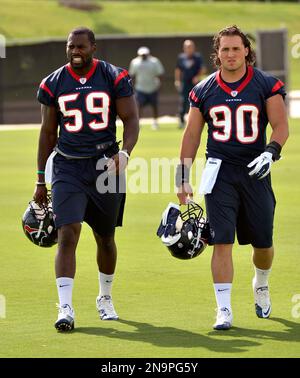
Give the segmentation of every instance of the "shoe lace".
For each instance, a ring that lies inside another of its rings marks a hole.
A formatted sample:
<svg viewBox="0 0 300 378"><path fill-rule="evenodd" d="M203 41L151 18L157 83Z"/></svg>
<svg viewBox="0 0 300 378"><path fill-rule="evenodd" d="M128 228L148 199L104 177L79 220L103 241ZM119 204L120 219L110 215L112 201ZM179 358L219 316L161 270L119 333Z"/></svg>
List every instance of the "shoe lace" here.
<svg viewBox="0 0 300 378"><path fill-rule="evenodd" d="M256 292L259 298L259 305L263 307L268 307L270 303L269 294L268 286L264 286L266 287L261 287L256 289Z"/></svg>
<svg viewBox="0 0 300 378"><path fill-rule="evenodd" d="M59 314L60 313L64 315L70 315L70 314L72 311L71 307L68 305L61 306L57 303L56 302L56 306L59 310Z"/></svg>
<svg viewBox="0 0 300 378"><path fill-rule="evenodd" d="M100 300L105 308L105 311L107 314L111 314L115 313L115 309L114 308L111 297L108 296L104 296L100 298Z"/></svg>
<svg viewBox="0 0 300 378"><path fill-rule="evenodd" d="M230 313L231 314L228 308L225 307L220 309L217 308L215 309L217 313L217 320L228 321L229 321L230 317Z"/></svg>

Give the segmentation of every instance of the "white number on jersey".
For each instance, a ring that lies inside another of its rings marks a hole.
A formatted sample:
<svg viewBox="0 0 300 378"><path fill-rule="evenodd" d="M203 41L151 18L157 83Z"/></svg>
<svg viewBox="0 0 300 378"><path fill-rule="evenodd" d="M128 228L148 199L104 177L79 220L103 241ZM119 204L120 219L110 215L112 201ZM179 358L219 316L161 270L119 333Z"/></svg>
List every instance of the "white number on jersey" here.
<svg viewBox="0 0 300 378"><path fill-rule="evenodd" d="M238 141L244 144L254 143L257 139L259 131L258 126L258 118L259 112L257 107L249 104L244 104L246 105L241 105L236 109L235 113L236 133L236 137ZM215 140L222 142L226 142L230 140L232 133L232 111L229 107L224 105L220 105L211 108L209 112L213 122L214 127L218 129L213 131L212 135ZM250 122L251 134L246 136L245 118L246 113L250 113Z"/></svg>
<svg viewBox="0 0 300 378"><path fill-rule="evenodd" d="M88 123L88 125L91 129L96 131L104 129L108 126L109 117L110 97L104 92L91 92L86 96L85 101L86 111L91 114L98 114L102 120L99 122L95 119ZM67 121L64 125L67 131L72 132L78 132L82 129L83 125L83 119L81 110L76 108L70 108L66 109L66 104L76 101L80 93L73 94L65 95L59 97L58 101L60 109L64 117L73 117L74 119L73 123ZM101 106L95 106L95 99L100 100L101 102Z"/></svg>

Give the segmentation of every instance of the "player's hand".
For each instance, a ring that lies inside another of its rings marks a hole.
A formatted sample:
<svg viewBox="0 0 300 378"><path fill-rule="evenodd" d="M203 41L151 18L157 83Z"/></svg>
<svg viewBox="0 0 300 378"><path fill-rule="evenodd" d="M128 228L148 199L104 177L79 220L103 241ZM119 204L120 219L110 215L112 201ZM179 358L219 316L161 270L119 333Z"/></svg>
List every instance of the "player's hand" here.
<svg viewBox="0 0 300 378"><path fill-rule="evenodd" d="M188 204L189 200L193 200L193 191L191 186L188 182L184 182L178 189L177 196L181 205L185 205Z"/></svg>
<svg viewBox="0 0 300 378"><path fill-rule="evenodd" d="M107 163L107 170L108 174L116 174L118 175L124 172L127 166L128 162L128 157L123 153L119 151L120 152L111 157Z"/></svg>
<svg viewBox="0 0 300 378"><path fill-rule="evenodd" d="M249 172L249 176L254 177L258 179L262 179L268 175L271 169L271 166L273 162L272 158L272 154L269 152L264 152L247 165L248 169L249 168L255 167Z"/></svg>
<svg viewBox="0 0 300 378"><path fill-rule="evenodd" d="M34 190L33 200L40 206L45 205L48 203L47 194L47 189L46 185L36 185L35 192Z"/></svg>

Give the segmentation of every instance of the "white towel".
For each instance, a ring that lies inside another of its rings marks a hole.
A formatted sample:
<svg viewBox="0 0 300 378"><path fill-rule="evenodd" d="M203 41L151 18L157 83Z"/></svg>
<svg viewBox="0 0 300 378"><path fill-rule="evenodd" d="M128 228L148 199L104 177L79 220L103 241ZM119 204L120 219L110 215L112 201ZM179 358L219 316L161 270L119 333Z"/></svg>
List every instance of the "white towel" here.
<svg viewBox="0 0 300 378"><path fill-rule="evenodd" d="M45 172L45 182L49 184L53 183L52 182L53 163L53 159L57 153L56 151L53 151L48 158L46 163Z"/></svg>
<svg viewBox="0 0 300 378"><path fill-rule="evenodd" d="M213 158L208 158L204 170L202 174L199 190L199 194L207 194L211 193L217 178L217 177L222 161L221 159Z"/></svg>

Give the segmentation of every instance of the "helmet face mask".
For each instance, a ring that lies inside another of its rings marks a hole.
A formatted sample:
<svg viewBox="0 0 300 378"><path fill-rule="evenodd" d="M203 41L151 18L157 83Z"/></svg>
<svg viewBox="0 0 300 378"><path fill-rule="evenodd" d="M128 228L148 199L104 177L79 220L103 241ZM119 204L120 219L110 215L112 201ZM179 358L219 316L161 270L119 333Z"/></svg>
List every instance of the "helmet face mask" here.
<svg viewBox="0 0 300 378"><path fill-rule="evenodd" d="M203 210L200 205L193 202L190 202L187 206L187 210L181 213L178 205L170 203L165 211L160 225L158 229L157 234L173 256L179 259L191 259L200 255L204 250L207 245L209 236L209 224L203 216Z"/></svg>
<svg viewBox="0 0 300 378"><path fill-rule="evenodd" d="M48 205L39 206L34 200L30 201L28 206L23 215L22 220L22 227L25 234L28 239L33 243L41 247L50 247L57 243L57 230L54 224L52 207L51 198L48 198Z"/></svg>

